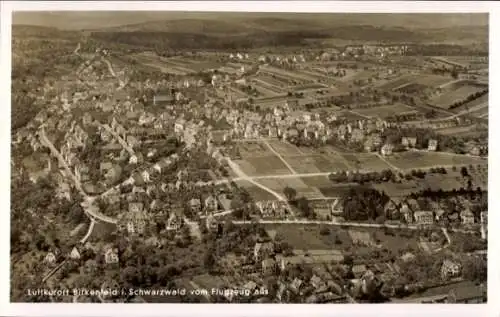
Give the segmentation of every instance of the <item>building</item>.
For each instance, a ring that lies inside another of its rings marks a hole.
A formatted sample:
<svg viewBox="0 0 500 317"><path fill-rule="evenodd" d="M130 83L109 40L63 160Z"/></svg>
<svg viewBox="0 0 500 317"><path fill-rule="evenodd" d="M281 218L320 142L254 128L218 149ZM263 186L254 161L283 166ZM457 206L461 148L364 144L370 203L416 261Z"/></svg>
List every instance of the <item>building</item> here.
<svg viewBox="0 0 500 317"><path fill-rule="evenodd" d="M175 97L171 94L163 93L165 94L158 94L153 97L153 105L157 106L168 105L172 105L175 101Z"/></svg>
<svg viewBox="0 0 500 317"><path fill-rule="evenodd" d="M80 257L80 253L76 247L74 247L70 253L70 258L74 260L79 260L81 256Z"/></svg>
<svg viewBox="0 0 500 317"><path fill-rule="evenodd" d="M434 222L434 216L432 211L415 211L414 214L415 223L419 225L432 225Z"/></svg>
<svg viewBox="0 0 500 317"><path fill-rule="evenodd" d="M428 151L436 151L437 149L438 144L437 140L431 139L430 141L429 139L428 146Z"/></svg>
<svg viewBox="0 0 500 317"><path fill-rule="evenodd" d="M268 258L263 260L262 259L261 265L262 263L262 273L266 275L273 274L277 271L277 264L275 260Z"/></svg>
<svg viewBox="0 0 500 317"><path fill-rule="evenodd" d="M198 213L201 209L201 202L199 198L194 198L190 200L190 207L192 211L193 212Z"/></svg>
<svg viewBox="0 0 500 317"><path fill-rule="evenodd" d="M115 264L119 262L118 249L109 247L105 252L104 257L106 265L107 264Z"/></svg>
<svg viewBox="0 0 500 317"><path fill-rule="evenodd" d="M54 253L52 252L48 252L44 258L44 263L50 264L54 264L56 261L56 257Z"/></svg>
<svg viewBox="0 0 500 317"><path fill-rule="evenodd" d="M172 212L167 222L166 230L177 231L182 227L183 221L181 217L174 212Z"/></svg>
<svg viewBox="0 0 500 317"><path fill-rule="evenodd" d="M441 275L443 279L447 279L455 277L458 277L461 272L461 268L460 264L450 260L444 260L441 269Z"/></svg>
<svg viewBox="0 0 500 317"><path fill-rule="evenodd" d="M391 144L384 144L381 149L381 153L383 156L387 156L392 155L392 150L393 152L394 146Z"/></svg>
<svg viewBox="0 0 500 317"><path fill-rule="evenodd" d="M417 142L417 138L415 137L403 137L402 140L402 145L407 148L413 148L415 147Z"/></svg>
<svg viewBox="0 0 500 317"><path fill-rule="evenodd" d="M204 202L205 208L207 211L208 212L217 211L219 206L218 207L218 203L217 198L212 195L211 195L207 197Z"/></svg>
<svg viewBox="0 0 500 317"><path fill-rule="evenodd" d="M254 259L255 261L259 261L273 254L274 252L274 244L271 242L261 243L259 242L255 244L254 249Z"/></svg>
<svg viewBox="0 0 500 317"><path fill-rule="evenodd" d="M465 208L460 214L460 217L462 221L462 224L466 225L473 224L474 224L475 220L474 214L472 212L469 208Z"/></svg>

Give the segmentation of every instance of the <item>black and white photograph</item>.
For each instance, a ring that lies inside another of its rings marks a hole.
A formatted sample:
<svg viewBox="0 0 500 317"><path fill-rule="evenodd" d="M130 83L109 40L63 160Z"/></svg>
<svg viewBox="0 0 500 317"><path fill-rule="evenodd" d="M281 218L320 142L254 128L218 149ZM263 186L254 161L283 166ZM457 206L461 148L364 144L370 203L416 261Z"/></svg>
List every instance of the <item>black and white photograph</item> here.
<svg viewBox="0 0 500 317"><path fill-rule="evenodd" d="M170 10L167 4L156 10L153 4L140 10L95 10L91 7L59 10L55 4L49 10L11 9L8 26L10 51L8 96L10 136L3 136L10 149L10 193L5 194L4 212L10 247L9 265L9 302L13 304L62 303L124 304L118 310L127 310L127 304L306 304L336 304L389 304L488 304L488 294L488 267L488 182L489 124L490 12L446 12L266 12L265 4L253 11Z"/></svg>

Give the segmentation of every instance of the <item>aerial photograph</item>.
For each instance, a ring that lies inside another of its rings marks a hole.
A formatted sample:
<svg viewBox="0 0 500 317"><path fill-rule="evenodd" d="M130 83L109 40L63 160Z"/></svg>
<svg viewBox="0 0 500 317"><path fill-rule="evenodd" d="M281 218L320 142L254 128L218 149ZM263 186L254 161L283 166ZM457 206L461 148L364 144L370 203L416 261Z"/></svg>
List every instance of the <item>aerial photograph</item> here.
<svg viewBox="0 0 500 317"><path fill-rule="evenodd" d="M282 303L286 304L441 303L487 303L489 13L291 13L160 11L15 11L12 16L11 54L10 301L14 303Z"/></svg>

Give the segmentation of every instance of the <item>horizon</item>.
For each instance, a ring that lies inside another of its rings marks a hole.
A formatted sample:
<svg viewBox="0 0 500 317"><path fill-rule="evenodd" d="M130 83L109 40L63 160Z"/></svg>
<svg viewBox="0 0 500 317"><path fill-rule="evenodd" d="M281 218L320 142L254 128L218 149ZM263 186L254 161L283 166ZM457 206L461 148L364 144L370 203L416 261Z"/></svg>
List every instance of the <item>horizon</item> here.
<svg viewBox="0 0 500 317"><path fill-rule="evenodd" d="M227 20L239 20L265 18L285 19L289 20L293 19L302 20L321 19L325 23L331 23L335 25L372 25L382 27L404 28L411 29L433 29L457 27L489 27L489 13L483 13L309 13L299 12L295 13L263 12L239 12L153 11L18 11L12 13L12 25L21 25L39 27L49 27L63 30L80 31L92 29L102 29L156 22L192 19L197 20L218 20L222 17ZM440 18L436 19L437 14Z"/></svg>

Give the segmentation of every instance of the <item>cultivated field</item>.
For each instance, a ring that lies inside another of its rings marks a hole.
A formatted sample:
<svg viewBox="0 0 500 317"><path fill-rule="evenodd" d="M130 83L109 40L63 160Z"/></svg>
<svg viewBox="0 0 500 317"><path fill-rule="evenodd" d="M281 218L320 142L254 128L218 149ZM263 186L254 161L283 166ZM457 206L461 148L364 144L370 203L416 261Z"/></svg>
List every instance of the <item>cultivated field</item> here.
<svg viewBox="0 0 500 317"><path fill-rule="evenodd" d="M236 181L237 186L244 189L245 191L249 193L250 197L252 197L253 201L263 201L276 200L276 197L272 194L265 190L247 181Z"/></svg>
<svg viewBox="0 0 500 317"><path fill-rule="evenodd" d="M238 149L243 159L265 156L272 156L274 155L264 143L260 142L242 142L238 144Z"/></svg>
<svg viewBox="0 0 500 317"><path fill-rule="evenodd" d="M423 152L425 151L418 152L411 151L407 152L396 153L387 158L389 162L399 168L408 170L422 168L426 168L436 166L467 165L470 164L485 164L488 162L484 159L468 156L442 152Z"/></svg>
<svg viewBox="0 0 500 317"><path fill-rule="evenodd" d="M284 175L292 173L287 167L277 156L268 156L250 157L243 160L235 160L235 163L237 163L243 171L245 173L250 176L276 175Z"/></svg>
<svg viewBox="0 0 500 317"><path fill-rule="evenodd" d="M468 134L475 131L476 126L474 123L473 125L461 126L447 128L437 129L435 131L440 134L445 135L453 135L455 136L467 134Z"/></svg>
<svg viewBox="0 0 500 317"><path fill-rule="evenodd" d="M391 168L388 165L376 155L372 153L343 153L342 155L349 163L353 168L363 171L379 171Z"/></svg>
<svg viewBox="0 0 500 317"><path fill-rule="evenodd" d="M468 96L481 91L485 88L472 85L467 85L443 94L435 98L432 102L434 105L443 108L447 108L453 104L454 102L461 101L467 98Z"/></svg>
<svg viewBox="0 0 500 317"><path fill-rule="evenodd" d="M382 119L396 115L408 113L417 112L415 108L401 104L396 104L394 105L389 105L383 106L364 109L356 109L356 112L365 116L370 117L377 117Z"/></svg>
<svg viewBox="0 0 500 317"><path fill-rule="evenodd" d="M307 198L324 198L319 189L310 186L305 183L299 178L295 178L279 179L275 178L273 179L261 179L257 180L257 182L271 189L284 196L283 191L287 186L292 188L297 191L297 197L303 196Z"/></svg>
<svg viewBox="0 0 500 317"><path fill-rule="evenodd" d="M296 146L286 142L272 140L267 142L276 152L283 156L294 156L303 154L303 153L300 148Z"/></svg>

